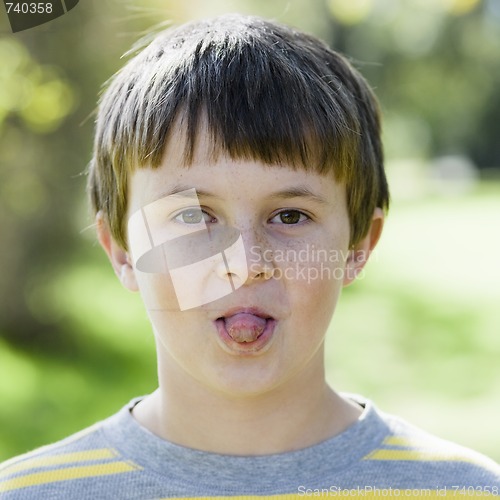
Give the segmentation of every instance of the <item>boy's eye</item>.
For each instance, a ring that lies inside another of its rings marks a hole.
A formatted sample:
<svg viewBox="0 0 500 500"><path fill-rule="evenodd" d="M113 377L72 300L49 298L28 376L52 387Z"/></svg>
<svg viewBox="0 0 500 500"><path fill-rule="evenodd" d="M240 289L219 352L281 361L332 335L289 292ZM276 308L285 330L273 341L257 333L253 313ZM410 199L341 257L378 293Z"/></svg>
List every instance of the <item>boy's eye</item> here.
<svg viewBox="0 0 500 500"><path fill-rule="evenodd" d="M174 220L181 222L185 224L200 224L203 220L207 223L213 221L213 217L204 211L198 208L189 208L177 214Z"/></svg>
<svg viewBox="0 0 500 500"><path fill-rule="evenodd" d="M307 221L310 218L305 214L299 210L295 210L289 209L291 210L284 210L280 212L276 215L269 221L272 223L292 225Z"/></svg>

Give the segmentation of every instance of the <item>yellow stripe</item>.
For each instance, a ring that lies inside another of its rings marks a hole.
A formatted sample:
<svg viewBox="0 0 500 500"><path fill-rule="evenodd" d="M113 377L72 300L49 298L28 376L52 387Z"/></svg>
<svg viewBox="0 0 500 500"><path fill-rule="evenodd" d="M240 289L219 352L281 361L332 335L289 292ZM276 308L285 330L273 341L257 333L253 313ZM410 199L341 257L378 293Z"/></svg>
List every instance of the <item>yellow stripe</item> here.
<svg viewBox="0 0 500 500"><path fill-rule="evenodd" d="M291 494L284 494L280 495L267 495L257 496L253 495L249 496L244 495L242 496L223 496L225 497L218 496L214 497L214 496L207 497L203 496L191 497L174 497L176 498L168 497L162 498L157 500L261 500L265 499L274 500L292 500L308 498L309 497L305 495ZM314 498L316 498L320 495L314 495Z"/></svg>
<svg viewBox="0 0 500 500"><path fill-rule="evenodd" d="M47 456L25 460L11 466L0 472L0 478L10 475L13 473L25 470L56 465L87 461L109 459L115 458L119 455L117 452L111 449L104 448L102 449L90 450L63 454L52 456Z"/></svg>
<svg viewBox="0 0 500 500"><path fill-rule="evenodd" d="M446 498L465 498L491 496L490 498L497 498L479 490L470 494L448 489L437 490L425 489L418 490L412 489L399 489L393 488L390 490L385 488L373 489L375 491L365 491L361 490L358 494L357 490L340 490L335 492L315 493L316 490L312 490L309 494L304 493L300 494L269 495L257 496L243 496L207 497L203 496L191 497L178 497L174 498L168 497L158 500L261 500L265 499L278 500L303 500L309 498L347 498L358 499L356 498L369 499L394 498L404 499L405 498L420 498L430 500L434 500Z"/></svg>
<svg viewBox="0 0 500 500"><path fill-rule="evenodd" d="M0 483L0 492L10 491L15 489L55 482L91 477L110 475L128 472L141 469L135 464L121 461L105 464L93 465L77 467L71 467L55 470L34 473L13 478Z"/></svg>
<svg viewBox="0 0 500 500"><path fill-rule="evenodd" d="M428 447L433 446L432 440L428 440L422 439L423 440L411 439L400 436L389 436L382 442L386 445L396 446L411 447Z"/></svg>
<svg viewBox="0 0 500 500"><path fill-rule="evenodd" d="M167 497L157 500L261 500L265 499L274 500L291 500L302 499L307 498L312 496L293 494L284 494L282 495L267 495L257 496L253 495L249 496L244 495L242 496L228 496L220 497L222 496L210 497L201 496L195 497L174 497L176 498ZM314 498L316 498L321 495L314 495Z"/></svg>
<svg viewBox="0 0 500 500"><path fill-rule="evenodd" d="M429 452L418 450L388 450L380 449L372 452L364 457L365 460L379 460L396 461L400 460L407 461L443 461L464 462L475 463L475 461L465 456L452 454Z"/></svg>

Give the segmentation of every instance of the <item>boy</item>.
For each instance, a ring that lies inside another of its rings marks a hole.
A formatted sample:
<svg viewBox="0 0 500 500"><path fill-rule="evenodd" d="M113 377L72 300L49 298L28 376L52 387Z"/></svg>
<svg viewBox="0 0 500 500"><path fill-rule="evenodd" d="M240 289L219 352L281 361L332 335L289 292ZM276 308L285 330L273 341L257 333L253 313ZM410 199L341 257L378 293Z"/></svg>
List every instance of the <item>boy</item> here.
<svg viewBox="0 0 500 500"><path fill-rule="evenodd" d="M255 17L230 15L192 23L161 33L113 78L99 104L94 155L89 172L89 190L96 217L98 238L123 286L140 292L153 328L157 347L159 387L155 393L132 401L114 416L68 439L7 462L0 470L0 491L4 499L41 498L136 499L171 498L298 498L304 496L488 496L500 492L500 468L484 456L428 435L399 419L379 412L369 400L336 392L325 384L323 341L342 287L353 282L379 239L389 198L383 163L377 102L364 79L343 58L312 36Z"/></svg>

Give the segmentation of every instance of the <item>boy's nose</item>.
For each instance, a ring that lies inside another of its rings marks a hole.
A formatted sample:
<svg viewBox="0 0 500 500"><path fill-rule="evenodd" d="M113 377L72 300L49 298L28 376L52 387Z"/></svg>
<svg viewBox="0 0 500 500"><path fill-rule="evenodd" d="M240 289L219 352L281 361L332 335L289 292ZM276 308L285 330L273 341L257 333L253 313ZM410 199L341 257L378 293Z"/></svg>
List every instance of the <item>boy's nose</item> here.
<svg viewBox="0 0 500 500"><path fill-rule="evenodd" d="M265 239L259 236L258 232L250 227L240 231L240 235L236 243L223 252L223 257L224 265L219 265L217 270L219 277L229 280L232 284L234 290L244 285L248 284L256 280L267 280L273 276L274 268L271 258L272 252L266 243Z"/></svg>

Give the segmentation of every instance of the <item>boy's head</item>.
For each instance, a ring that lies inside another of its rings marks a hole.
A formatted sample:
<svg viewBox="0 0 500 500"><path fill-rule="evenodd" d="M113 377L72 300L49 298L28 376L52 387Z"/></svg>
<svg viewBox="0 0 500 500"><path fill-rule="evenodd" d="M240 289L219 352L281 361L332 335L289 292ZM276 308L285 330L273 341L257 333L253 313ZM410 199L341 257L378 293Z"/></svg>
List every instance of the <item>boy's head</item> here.
<svg viewBox="0 0 500 500"><path fill-rule="evenodd" d="M146 167L155 169L161 164L165 149L173 135L181 129L185 138L183 161L189 167L201 132L208 132L211 140L211 156L226 155L233 159L256 160L269 165L286 165L331 176L346 187L351 246L357 243L368 233L375 207L386 209L390 200L383 165L379 111L375 97L363 77L342 57L317 39L288 27L254 17L237 15L226 15L214 19L194 22L158 33L150 43L112 78L99 104L94 154L89 171L89 191L93 209L103 215L114 239L122 248L127 249L127 217L130 178L134 171Z"/></svg>
<svg viewBox="0 0 500 500"><path fill-rule="evenodd" d="M196 391L201 387L236 396L261 394L298 378L306 393L317 382L322 387L324 338L343 285L353 281L378 239L389 197L383 167L377 104L365 81L343 58L312 37L258 18L232 15L194 23L160 34L113 78L100 103L94 156L90 169L90 191L98 223L98 236L124 286L140 292L156 335L159 361L160 385L175 383L178 391Z"/></svg>

